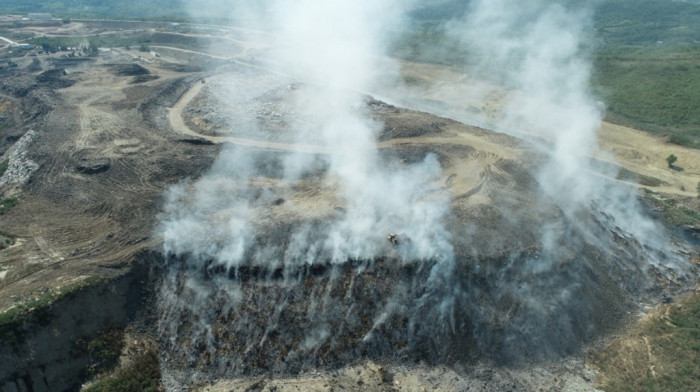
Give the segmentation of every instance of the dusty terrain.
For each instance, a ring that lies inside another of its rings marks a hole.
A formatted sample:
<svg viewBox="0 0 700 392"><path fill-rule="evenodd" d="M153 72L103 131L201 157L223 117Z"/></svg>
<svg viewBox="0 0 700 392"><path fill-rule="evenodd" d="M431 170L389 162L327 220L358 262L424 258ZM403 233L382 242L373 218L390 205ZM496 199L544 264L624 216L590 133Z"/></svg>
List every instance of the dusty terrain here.
<svg viewBox="0 0 700 392"><path fill-rule="evenodd" d="M27 310L65 296L66 292L96 282L101 289L118 296L128 293L131 283L119 284L115 281L131 271L139 253L157 246L158 240L151 237L160 198L166 185L188 176L196 176L209 166L217 152L216 146L189 144L179 135L168 130L165 121L160 124L155 112L175 101L190 82L200 77L134 61L143 53L123 50L102 52L99 56L70 58L62 53L7 58L0 69L0 90L3 110L2 151L9 164L2 181L3 198L16 198L16 205L0 218L2 230L13 238L12 245L3 250L0 265L0 307L4 312L26 314ZM3 344L2 385L32 369L45 369L46 363L67 361L72 355L71 340L111 326L124 324L127 319L121 308L130 305L109 300L92 312L92 322L79 329L85 315L81 312L63 314L69 326L58 320L54 323L75 331L64 335L67 343L56 348L37 337L14 347ZM67 371L47 371L44 381L60 391L74 384L81 370L68 367ZM13 323L11 318L3 330L13 333L2 339L11 339L16 331L31 335L37 328L33 322ZM37 61L51 66L32 70ZM47 318L57 318L59 310L54 310ZM72 357L78 363L85 363L84 358ZM28 357L24 352L44 353Z"/></svg>
<svg viewBox="0 0 700 392"><path fill-rule="evenodd" d="M36 117L6 131L18 135L33 130L37 135L27 147L26 160L34 163L35 170L25 184L6 183L5 195L19 194L20 203L3 217L3 229L17 236L17 242L4 251L3 264L8 271L3 280L3 309L13 306L13 296L24 297L47 287L56 287L90 275L106 276L128 266L135 253L154 244L151 234L158 197L166 184L180 178L200 172L216 152L211 146L195 146L179 141L179 135L153 127L143 119L143 108L165 87L177 86L185 75L159 70L158 86L132 83L133 75L121 75L117 72L122 66L131 67L131 55L110 53L89 61L89 65L68 66L59 79L69 81L72 86L58 90L36 84L30 74L19 78L9 75L3 79L5 90L12 88L21 89L5 98L22 112L24 118ZM16 147L7 142L9 135L4 140L8 157Z"/></svg>
<svg viewBox="0 0 700 392"><path fill-rule="evenodd" d="M496 127L503 114L503 102L510 97L517 96L517 92L505 90L487 82L473 79L462 70L451 66L406 62L401 65L406 85L403 96L393 97L397 101L411 107L428 111L469 123L481 125L488 128ZM598 138L601 151L597 158L612 162L629 171L661 181L661 185L646 188L665 193L691 197L697 196L697 185L700 178L700 155L697 150L669 143L664 139L630 128L607 122L603 122L598 132ZM665 159L671 154L678 156L677 166L682 170L670 170ZM644 187L638 179L631 184Z"/></svg>
<svg viewBox="0 0 700 392"><path fill-rule="evenodd" d="M106 47L93 57L67 58L61 53L9 58L17 67L0 62L0 152L9 165L0 182L3 198L17 198L16 205L0 217L0 230L12 236L12 245L0 251L0 310L8 312L83 282L101 282L100 293L120 293L117 288L131 283L112 284L145 260L159 266L143 254L160 251L160 239L153 236L165 187L188 177L197 178L209 168L223 146L253 149L274 161L287 153L328 154L328 148L313 139L293 141L285 121L295 113L284 103L306 90L292 79L259 68L254 57L265 45L257 34L242 32L215 40L234 44L226 51L193 50L155 44L150 52ZM408 107L440 113L441 117L397 107L367 97L365 109L385 124L376 144L391 164L404 164L435 152L444 170L436 186L447 189L453 198L450 230L471 229L469 237L454 244L464 261L458 274L475 286L474 310L482 304L496 309L489 323L500 323L506 315L519 314L517 297L491 293L489 281L518 279L518 262L526 263L540 252L539 234L531 228L542 222L555 222L575 239L558 270L586 271L579 293L595 304L585 312L561 303L552 306L591 327L553 350L580 354L581 343L590 343L616 328L637 309L630 298L656 301L675 292L688 282L666 282L635 290L635 273L623 274L631 258L645 254L632 243L616 237L622 251L612 256L617 265L601 267L605 255L589 246L550 201L536 203L534 174L543 157L526 141L448 119L466 120L463 111L484 127L497 115L502 92L488 91L489 101L465 92L474 87L455 70L406 63L405 74L415 79L449 78L449 83L404 99ZM416 279L390 263L372 262L350 290L354 269L341 270L337 281L326 283L325 271L303 278L307 288L319 281L337 289L338 312L352 309L343 295L357 296L362 320L341 323L336 326L347 331L348 339L333 343L279 370L274 363L285 342L276 341L243 354L239 339L260 338L248 327L235 337L220 333L218 356L233 358L229 367L216 358L191 357L193 343L187 326L197 321L183 316L183 334L172 342L160 342L167 353L166 370L210 369L211 374L179 377L203 385L219 377L232 378L200 390L309 390L505 390L579 390L592 389L593 377L579 356L556 365L545 361L526 369L489 367L493 358L537 350L535 340L511 350L485 351L467 339L466 347L453 347L468 365L458 366L440 350L404 345L404 319L385 327L386 342L356 343L372 327L371 317L394 287L382 275L410 285ZM598 159L618 164L647 182L640 186L628 176L618 179L676 198L694 198L700 177L700 154L629 128L604 123L599 134L604 153ZM52 362L70 362L70 341L57 358L22 355L41 346L39 337L21 340L0 353L4 365L0 366L0 390L26 390L30 379L36 391L73 389L81 371L73 369L47 382ZM331 180L320 177L286 195L283 205L259 207L269 212L261 226L276 234L279 226L333 217L342 206ZM250 324L264 329L266 306L277 301L289 301L287 314L277 316L290 325L306 326L304 301L282 282L249 279L238 283L250 294ZM232 108L217 100L216 89L234 83L255 84L260 93ZM40 35L87 35L115 30L74 23L63 27L27 28ZM86 335L132 320L118 312L97 317ZM277 175L264 172L251 188L276 190L282 186ZM236 325L242 319L222 313L210 320L214 326ZM486 342L497 343L513 332L502 326L488 335ZM474 331L466 327L445 338L451 345ZM682 170L669 170L665 158L673 152ZM515 222L504 223L509 210L527 211ZM468 97L455 108L442 101L458 95ZM43 324L25 323L18 327L30 335ZM263 132L251 132L245 124L262 121ZM284 327L278 335L301 339ZM79 314L59 325L82 322ZM325 360L316 370L309 357ZM187 304L175 302L173 308L187 310ZM43 368L43 388L35 369ZM596 222L602 233L609 229L604 222ZM48 309L48 321L59 317ZM434 343L433 337L425 337L426 346ZM371 289L375 296L360 300ZM270 371L281 379L266 379ZM551 279L566 276L556 271ZM426 273L418 267L415 276ZM385 237L384 227L376 235Z"/></svg>

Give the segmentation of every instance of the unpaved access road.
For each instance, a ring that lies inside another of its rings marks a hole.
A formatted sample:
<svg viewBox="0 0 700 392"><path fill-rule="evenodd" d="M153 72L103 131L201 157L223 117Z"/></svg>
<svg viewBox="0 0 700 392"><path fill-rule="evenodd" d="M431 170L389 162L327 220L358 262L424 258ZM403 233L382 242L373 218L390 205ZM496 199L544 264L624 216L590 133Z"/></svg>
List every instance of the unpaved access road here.
<svg viewBox="0 0 700 392"><path fill-rule="evenodd" d="M654 186L639 184L630 179L624 180L637 187L679 196L692 197L696 195L696 187L700 180L700 153L696 150L667 143L661 138L624 126L603 122L599 134L599 143L602 150L595 155L597 160L620 166L635 174L657 180L659 184ZM196 83L180 98L174 106L168 109L168 121L173 130L181 134L216 143L226 143L269 150L317 154L337 153L333 146L325 146L320 144L288 143L241 137L205 135L189 127L183 119L184 110L201 93L206 84ZM400 145L466 145L507 158L511 158L516 155L506 146L491 142L487 138L467 132L449 132L437 137L397 138L377 143L376 148L390 148ZM671 153L677 155L680 169L670 169L665 160ZM210 81L217 81L215 76Z"/></svg>
<svg viewBox="0 0 700 392"><path fill-rule="evenodd" d="M318 154L327 154L336 153L337 149L332 146L327 146L316 144L290 143L282 143L257 139L226 136L214 136L201 134L189 127L183 119L183 111L201 92L205 84L196 82L178 101L168 112L168 118L171 128L179 133L207 140L214 143L229 143L242 146L271 150ZM416 138L396 138L378 143L377 148L390 148L397 145L406 144L432 144L436 145L445 144L474 146L478 149L488 151L492 153L512 157L513 153L509 152L507 147L493 143L482 137L467 133L451 133L435 138L426 137Z"/></svg>
<svg viewBox="0 0 700 392"><path fill-rule="evenodd" d="M0 41L4 41L5 42L9 45L13 45L17 44L17 43L7 38L0 36Z"/></svg>
<svg viewBox="0 0 700 392"><path fill-rule="evenodd" d="M490 129L501 121L504 109L504 103L520 93L509 91L505 91L497 86L481 81L477 81L465 74L463 69L447 65L407 62L401 62L400 67L405 79L414 81L414 85L405 87L399 91L388 91L381 93L410 108L426 111L467 123L478 124ZM602 122L597 134L600 150L596 155L596 159L615 164L634 173L661 181L662 185L652 187L644 185L634 184L635 186L669 194L687 197L698 196L697 187L700 182L700 151L669 143L663 138L628 127L607 122ZM671 153L678 157L675 170L668 166L666 159Z"/></svg>

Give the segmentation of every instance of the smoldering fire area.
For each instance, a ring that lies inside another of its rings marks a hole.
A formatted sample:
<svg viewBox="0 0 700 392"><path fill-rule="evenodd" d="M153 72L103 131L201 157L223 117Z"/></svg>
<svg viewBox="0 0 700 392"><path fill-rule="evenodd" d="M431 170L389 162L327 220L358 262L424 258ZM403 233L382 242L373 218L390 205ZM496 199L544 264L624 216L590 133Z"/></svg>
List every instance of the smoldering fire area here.
<svg viewBox="0 0 700 392"><path fill-rule="evenodd" d="M204 176L172 186L166 194L157 234L163 237L166 272L158 296L158 326L163 352L162 370L171 386L260 374L296 374L317 369L335 369L369 359L382 363L464 364L485 361L501 365L551 360L579 353L583 347L616 327L642 303L680 292L695 275L678 242L649 216L637 199L635 188L615 182L615 173L597 169L592 163L601 108L587 91L588 71L581 49L586 13L540 2L535 5L508 7L508 2L471 2L463 17L445 26L484 60L482 71L513 67L494 78L523 94L505 104L504 117L495 128L514 137L425 113L403 109L366 96L377 88L390 98L404 87L386 88L386 76L396 65L383 57L389 28L399 26L415 4L401 5L394 1L308 1L298 2L272 1L265 10L264 27L276 33L259 66L232 65L200 87L198 95L180 98L185 118L173 127L223 146L219 158ZM259 8L233 7L257 21ZM479 25L500 28L488 37L479 34ZM377 64L389 70L377 81ZM521 20L537 14L533 25Z"/></svg>
<svg viewBox="0 0 700 392"><path fill-rule="evenodd" d="M127 390L253 391L592 390L631 385L656 389L692 383L697 368L693 348L698 299L698 262L700 157L696 151L612 121L598 92L598 27L597 8L569 1L455 0L425 1L207 0L195 2L202 23L106 20L25 20L21 16L0 17L6 35L42 46L0 44L0 175L0 359L0 391ZM655 29L644 60L686 76L695 69L687 58L660 57ZM603 51L620 66L619 45ZM606 26L628 17L623 6Z"/></svg>

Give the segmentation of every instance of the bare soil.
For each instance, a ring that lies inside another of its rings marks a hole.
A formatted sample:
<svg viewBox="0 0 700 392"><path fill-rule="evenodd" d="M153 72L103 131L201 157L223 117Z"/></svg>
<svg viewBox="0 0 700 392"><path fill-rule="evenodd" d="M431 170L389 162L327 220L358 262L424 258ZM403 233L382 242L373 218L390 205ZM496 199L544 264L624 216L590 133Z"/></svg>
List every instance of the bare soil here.
<svg viewBox="0 0 700 392"><path fill-rule="evenodd" d="M45 73L22 75L27 81L9 76L3 78L3 96L9 118L16 116L12 107L19 107L21 118L3 132L4 143L32 129L36 134L27 149L26 159L35 163L36 169L25 184L6 184L4 194L18 194L18 205L2 217L2 229L17 236L16 244L3 251L2 267L7 272L1 283L3 294L0 307L6 309L47 287L58 287L87 276L112 276L128 269L134 254L157 243L151 236L159 199L165 186L187 176L196 176L210 164L217 152L216 146L184 144L180 136L146 121L144 114L153 103L178 99L178 86L187 83L183 75L158 69L132 65L133 59L128 53L110 53L91 59L91 64L65 68L52 74L52 79L61 82L60 87L41 81ZM131 69L158 75L159 79L134 86ZM8 146L6 158L13 148Z"/></svg>

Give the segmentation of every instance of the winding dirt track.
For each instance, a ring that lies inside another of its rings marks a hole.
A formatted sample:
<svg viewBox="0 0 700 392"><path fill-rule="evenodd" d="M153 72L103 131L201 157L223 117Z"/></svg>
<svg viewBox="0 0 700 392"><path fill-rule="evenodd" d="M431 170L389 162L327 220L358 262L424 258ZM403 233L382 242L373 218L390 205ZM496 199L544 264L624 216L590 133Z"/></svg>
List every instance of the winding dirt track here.
<svg viewBox="0 0 700 392"><path fill-rule="evenodd" d="M637 187L674 195L689 197L697 196L697 186L700 182L700 154L697 150L667 143L664 139L624 126L603 122L598 133L599 144L601 149L596 155L596 159L619 166L639 175L659 180L662 184L655 186L630 183ZM433 64L401 63L402 71L409 76L416 76L431 83L430 89L418 89L419 94L411 98L416 102L427 100L438 102L442 108L449 107L447 112L441 110L437 113L458 119L474 105L483 104L486 109L483 113L486 117L481 119L486 124L493 123L500 114L501 100L505 98L505 94L492 86L473 86L473 81L468 80L463 73L446 66ZM179 133L217 143L227 143L270 150L325 154L333 153L332 147L320 145L281 143L254 139L202 135L189 128L182 118L183 109L199 94L203 86L196 83L169 111L169 121L172 128ZM504 146L486 141L483 137L463 132L452 132L447 135L435 138L394 139L376 144L378 148L386 148L400 144L426 145L431 144L445 144L468 145L508 158L514 155ZM195 54L232 61L245 66L253 66L241 60L248 54L250 48L244 41L240 41L243 51L232 56L224 57L201 52L187 51ZM671 153L678 157L676 170L670 169L665 160ZM417 109L432 112L429 108L422 108L418 105ZM160 47L179 51L182 49L167 47ZM456 116L450 116L450 111L456 112ZM256 49L266 46L256 45ZM475 88L482 91L474 93Z"/></svg>
<svg viewBox="0 0 700 392"><path fill-rule="evenodd" d="M601 161L617 165L640 175L660 180L662 184L655 187L629 182L634 186L668 194L691 197L696 195L696 186L700 180L700 154L694 150L666 143L660 138L626 127L603 122L599 135L601 150L595 157ZM168 112L168 120L173 130L181 134L219 144L225 143L268 150L317 154L330 154L337 153L333 147L316 144L286 143L239 137L203 135L190 128L183 119L183 112L188 105L202 90L204 84L195 82ZM455 129L451 129L443 135L422 137L398 138L376 143L376 149L390 148L400 145L458 145L471 146L495 156L510 159L519 154L510 147L490 140L482 135L477 135ZM670 154L677 155L684 168L680 171L667 168L665 159Z"/></svg>
<svg viewBox="0 0 700 392"><path fill-rule="evenodd" d="M597 133L600 150L596 155L596 159L617 165L638 174L662 181L663 185L652 187L633 183L633 185L659 192L688 197L694 197L699 195L696 188L700 182L700 151L669 143L664 139L639 130L603 121ZM503 104L516 92L506 91L486 82L477 81L465 74L462 68L436 64L401 62L401 72L406 78L417 81L415 88L410 86L401 92L400 98L416 109L431 112L467 123L480 124L489 129L503 117ZM671 154L677 155L678 159L675 171L667 166L666 158Z"/></svg>
<svg viewBox="0 0 700 392"><path fill-rule="evenodd" d="M333 146L327 146L316 144L286 143L274 142L256 139L221 136L204 135L193 130L183 120L183 112L187 106L201 91L205 84L195 83L178 101L168 112L168 120L173 130L179 133L215 143L228 143L241 146L252 147L269 150L304 153L325 154L337 153ZM423 137L397 138L377 143L376 148L388 148L398 145L433 145L446 144L471 146L483 151L501 156L505 158L511 158L516 154L508 147L488 140L482 136L464 132L446 132L446 136L434 137Z"/></svg>
<svg viewBox="0 0 700 392"><path fill-rule="evenodd" d="M4 41L5 42L9 45L14 45L17 43L7 38L0 36L0 41Z"/></svg>
<svg viewBox="0 0 700 392"><path fill-rule="evenodd" d="M187 126L183 120L182 113L187 106L202 90L203 84L199 83L195 83L178 101L173 107L169 109L168 117L171 127L177 132L186 135L207 140L214 143L229 143L241 146L280 151L290 151L306 153L327 154L331 152L330 148L319 145L312 145L281 143L252 139L204 135L196 132Z"/></svg>

